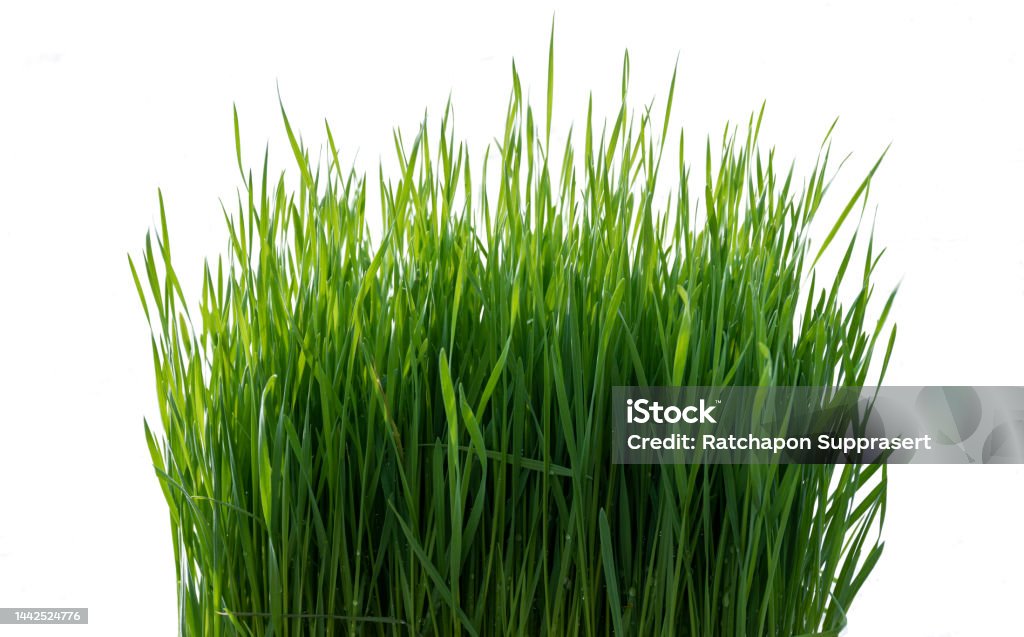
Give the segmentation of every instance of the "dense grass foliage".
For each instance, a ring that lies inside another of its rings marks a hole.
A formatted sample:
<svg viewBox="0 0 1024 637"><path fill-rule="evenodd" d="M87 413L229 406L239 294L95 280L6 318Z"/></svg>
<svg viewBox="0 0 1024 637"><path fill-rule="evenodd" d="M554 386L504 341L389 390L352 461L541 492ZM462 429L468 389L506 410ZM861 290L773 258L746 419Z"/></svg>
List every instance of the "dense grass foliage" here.
<svg viewBox="0 0 1024 637"><path fill-rule="evenodd" d="M666 147L686 165L684 136L669 131L674 76L666 106L633 114L626 104L627 56L620 112L597 129L588 110L580 149L550 139L554 65L550 65L544 114L525 104L515 71L504 132L482 157L456 141L449 109L434 138L425 120L413 140L394 135L400 174L379 177L382 236L372 238L366 214L379 189L342 165L329 127L325 163L314 160L283 117L297 169L279 177L245 171L235 125L243 187L235 212L226 212L230 254L205 270L199 307L187 303L173 268L166 219L132 270L151 327L162 436L146 426L148 445L169 508L179 583L180 631L188 635L622 635L783 636L837 633L858 589L882 551L876 537L886 501L884 468L852 466L622 466L611 464L609 411L613 385L863 385L875 345L891 348L895 330L878 341L892 296L869 311L877 252L848 248L837 272L811 274L816 259L862 211L870 176L824 220L825 245L811 247L808 231L829 190L828 137L810 174L797 178L757 147L760 114L745 129L727 128L713 162L711 142L699 145L703 179L680 170L667 197L655 197L658 167ZM837 288L846 274L863 280L859 295L844 305ZM866 251L863 269L848 265Z"/></svg>

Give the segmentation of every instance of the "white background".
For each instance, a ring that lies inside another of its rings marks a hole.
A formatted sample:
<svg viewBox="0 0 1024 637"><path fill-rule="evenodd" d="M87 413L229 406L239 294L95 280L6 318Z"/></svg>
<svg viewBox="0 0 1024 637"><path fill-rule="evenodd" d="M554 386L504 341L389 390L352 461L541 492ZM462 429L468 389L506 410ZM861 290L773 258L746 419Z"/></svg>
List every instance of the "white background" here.
<svg viewBox="0 0 1024 637"><path fill-rule="evenodd" d="M164 188L177 260L187 291L195 290L203 257L219 254L226 245L218 198L231 202L237 185L230 106L238 103L246 160L255 165L269 139L274 169L290 167L277 105L277 82L293 123L314 149L321 148L323 117L329 118L344 157L372 175L381 156L389 170L392 125L412 132L426 108L436 116L451 93L460 137L470 140L476 158L502 125L513 55L535 104L543 101L551 5L516 4L497 9L451 5L362 8L219 6L183 2L163 11L126 3L4 3L0 19L0 606L88 606L89 627L0 627L3 635L172 635L175 631L175 577L166 510L145 450L141 417L156 413L149 337L128 270L126 252L139 253L146 231L158 220L156 188ZM1021 12L1012 2L857 3L730 4L702 10L637 3L560 7L556 13L556 133L585 116L587 89L594 90L595 114L614 116L623 49L630 49L634 104L664 98L677 53L680 65L673 124L686 126L700 173L699 141L768 102L762 140L807 171L824 132L839 114L834 150L853 154L842 174L854 180L890 142L894 143L870 194L877 207L877 242L889 248L880 271L880 288L903 281L894 315L901 328L888 382L899 384L1024 384L1024 198L1020 187L1024 165ZM1020 467L898 467L891 472L886 553L850 613L849 636L1021 635L1023 473ZM824 214L834 214L853 185L840 177Z"/></svg>

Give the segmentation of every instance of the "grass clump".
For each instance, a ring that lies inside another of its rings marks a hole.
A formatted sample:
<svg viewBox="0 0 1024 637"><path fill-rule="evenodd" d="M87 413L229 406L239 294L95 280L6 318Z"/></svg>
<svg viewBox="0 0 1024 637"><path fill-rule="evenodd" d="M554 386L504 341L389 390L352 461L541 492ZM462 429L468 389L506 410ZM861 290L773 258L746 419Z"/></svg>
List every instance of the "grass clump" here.
<svg viewBox="0 0 1024 637"><path fill-rule="evenodd" d="M828 240L812 253L807 232L828 191L828 142L805 180L778 170L774 154L758 151L759 114L744 131L726 128L717 165L707 142L698 193L692 192L683 134L669 133L674 77L660 127L647 107L637 118L626 105L627 61L621 110L599 131L588 110L580 149L551 140L552 62L543 117L523 101L516 71L502 135L477 163L455 137L448 109L434 138L425 120L411 143L394 135L400 174L378 179L383 237L370 237L367 199L377 196L364 177L344 168L328 126L326 163L314 162L283 116L297 168L289 179L244 171L236 117L236 146L244 183L236 211L225 214L230 240L228 256L206 267L198 307L188 304L174 271L162 200L161 227L132 271L150 324L162 436L145 427L149 448L169 509L178 578L180 632L189 635L603 635L784 636L839 633L852 600L882 550L874 535L885 506L885 472L877 466L623 466L611 464L609 408L614 385L863 385L892 297L877 324L867 324L875 258L869 242L858 296L845 308L837 291L853 255L854 236L837 272L807 275L864 197L871 175L832 219ZM664 149L678 153L681 169L666 200L654 198Z"/></svg>

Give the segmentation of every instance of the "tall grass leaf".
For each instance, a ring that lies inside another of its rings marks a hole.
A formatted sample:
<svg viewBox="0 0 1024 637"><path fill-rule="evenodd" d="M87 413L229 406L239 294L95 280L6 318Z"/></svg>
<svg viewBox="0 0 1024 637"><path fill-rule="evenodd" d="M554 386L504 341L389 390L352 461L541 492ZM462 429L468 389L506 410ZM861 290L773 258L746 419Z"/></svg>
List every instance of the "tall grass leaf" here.
<svg viewBox="0 0 1024 637"><path fill-rule="evenodd" d="M870 184L871 180L876 172L889 149L888 146L883 152L856 190L843 210L838 216L835 223L823 242L811 265L812 270L824 254L833 239L845 222L849 214Z"/></svg>
<svg viewBox="0 0 1024 637"><path fill-rule="evenodd" d="M691 332L691 320L689 298L682 286L677 286L677 292L682 300L683 304L683 308L680 319L680 325L678 333L673 361L672 374L672 380L671 384L677 386L682 383L689 347L689 343Z"/></svg>
<svg viewBox="0 0 1024 637"><path fill-rule="evenodd" d="M876 291L879 257L871 235L847 219L858 202L864 215L877 162L851 200L831 209L828 140L807 173L780 169L773 151L758 148L764 104L739 127L728 125L693 167L686 163L685 133L679 130L679 169L666 183L658 168L668 138L678 68L674 69L661 123L651 102L636 108L628 100L630 57L623 55L621 100L603 121L588 98L585 126L569 127L560 163L550 152L555 68L551 26L542 132L514 61L507 109L483 158L455 136L455 109L447 102L437 128L425 114L412 134L392 129L393 162L381 161L371 180L339 159L339 143L325 121L327 153L313 160L278 99L297 183L273 167L267 143L259 176L245 168L237 107L231 115L241 182L235 199L221 202L225 231L216 269L205 261L195 321L180 282L181 255L171 255L169 213L159 192L160 219L128 266L148 324L160 428L143 419L147 452L169 510L181 635L583 635L795 636L837 635L860 588L881 557L888 473L877 465L631 466L613 463L612 390L614 386L765 386L755 397L768 410L771 385L838 386L864 383L891 315L892 293ZM845 222L852 235L836 270L819 269ZM827 216L835 226L817 253L806 242L814 216ZM845 292L848 265L866 248L863 275L850 299ZM894 357L895 326L890 328L881 375Z"/></svg>
<svg viewBox="0 0 1024 637"><path fill-rule="evenodd" d="M269 529L273 511L273 499L272 468L270 456L269 428L266 421L267 411L267 399L276 382L276 376L270 376L261 394L259 410L259 424L257 434L259 489L260 499L264 520Z"/></svg>
<svg viewBox="0 0 1024 637"><path fill-rule="evenodd" d="M449 366L445 352L442 350L439 356L439 374L444 405L445 412L447 419L450 440L457 444L458 436L458 417L456 409L455 394Z"/></svg>
<svg viewBox="0 0 1024 637"><path fill-rule="evenodd" d="M601 509L599 517L599 524L601 555L605 581L609 598L610 611L615 635L625 635L622 616L622 609L614 558L613 554L610 528L605 510Z"/></svg>

